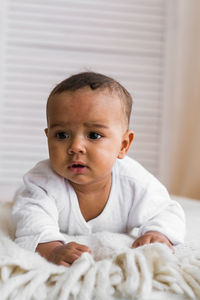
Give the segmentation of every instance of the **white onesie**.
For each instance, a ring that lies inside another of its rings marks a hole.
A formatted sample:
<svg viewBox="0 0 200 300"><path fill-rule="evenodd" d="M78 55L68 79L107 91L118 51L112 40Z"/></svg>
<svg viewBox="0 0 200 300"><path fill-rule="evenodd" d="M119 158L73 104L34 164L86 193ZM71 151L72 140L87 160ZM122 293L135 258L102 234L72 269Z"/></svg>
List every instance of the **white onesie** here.
<svg viewBox="0 0 200 300"><path fill-rule="evenodd" d="M47 242L58 240L65 242L64 233L71 235L88 235L92 233L103 231L107 231L119 233L129 233L136 228L139 228L139 236L150 230L158 231L166 235L173 244L177 244L183 242L185 233L185 223L184 212L178 203L170 199L168 192L162 184L152 175L137 162L129 157L122 159L117 159L113 167L112 174L112 185L108 201L104 209L99 216L87 222L82 215L76 193L68 181L55 173L52 169L49 160L45 160L40 162L24 176L24 185L16 194L12 214L14 220L16 224L16 242L21 246L34 252L38 243Z"/></svg>

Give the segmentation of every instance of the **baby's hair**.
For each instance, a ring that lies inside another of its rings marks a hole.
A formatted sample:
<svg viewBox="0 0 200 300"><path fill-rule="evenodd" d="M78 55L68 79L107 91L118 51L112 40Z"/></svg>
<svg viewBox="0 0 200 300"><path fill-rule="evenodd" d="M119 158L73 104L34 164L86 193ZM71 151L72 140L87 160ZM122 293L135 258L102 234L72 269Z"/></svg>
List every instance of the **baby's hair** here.
<svg viewBox="0 0 200 300"><path fill-rule="evenodd" d="M48 111L48 103L50 98L55 95L67 91L75 91L82 88L86 87L90 87L92 91L93 90L102 89L100 90L109 89L111 93L112 92L116 92L118 95L124 108L125 115L127 122L128 126L129 125L130 117L132 106L132 98L128 91L118 82L112 78L102 74L93 72L82 72L84 73L80 73L73 75L59 83L51 92L48 98L47 105L47 113Z"/></svg>

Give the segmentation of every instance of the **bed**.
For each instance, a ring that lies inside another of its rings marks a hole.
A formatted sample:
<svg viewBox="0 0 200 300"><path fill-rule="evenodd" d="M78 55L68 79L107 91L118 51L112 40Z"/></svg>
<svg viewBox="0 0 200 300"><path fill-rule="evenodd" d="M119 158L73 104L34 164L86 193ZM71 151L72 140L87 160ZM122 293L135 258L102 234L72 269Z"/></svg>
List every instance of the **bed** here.
<svg viewBox="0 0 200 300"><path fill-rule="evenodd" d="M199 233L200 223L200 201L178 197L172 197L181 204L186 213L187 229L185 243L176 247L174 255L167 246L160 244L153 244L134 249L129 249L133 239L126 235L109 233L109 232L100 233L89 236L66 236L70 241L73 240L85 243L92 248L92 255L88 254L84 254L69 268L54 265L48 262L36 253L32 253L19 247L13 242L15 229L10 217L11 202L0 202L0 299L25 300L34 300L52 299L66 300L70 299L89 300L106 300L113 299L117 300L132 299L164 300L183 299L200 299L200 237Z"/></svg>

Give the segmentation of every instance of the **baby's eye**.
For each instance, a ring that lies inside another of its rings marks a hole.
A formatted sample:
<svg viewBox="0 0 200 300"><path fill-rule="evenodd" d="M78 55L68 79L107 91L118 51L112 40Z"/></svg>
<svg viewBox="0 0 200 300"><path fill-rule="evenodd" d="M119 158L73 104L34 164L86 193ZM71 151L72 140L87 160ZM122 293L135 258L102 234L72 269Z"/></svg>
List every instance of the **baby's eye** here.
<svg viewBox="0 0 200 300"><path fill-rule="evenodd" d="M56 132L56 137L61 140L66 139L70 136L65 132L58 132L57 134Z"/></svg>
<svg viewBox="0 0 200 300"><path fill-rule="evenodd" d="M89 139L93 139L96 140L101 138L103 136L101 134L94 132L90 132L88 136Z"/></svg>

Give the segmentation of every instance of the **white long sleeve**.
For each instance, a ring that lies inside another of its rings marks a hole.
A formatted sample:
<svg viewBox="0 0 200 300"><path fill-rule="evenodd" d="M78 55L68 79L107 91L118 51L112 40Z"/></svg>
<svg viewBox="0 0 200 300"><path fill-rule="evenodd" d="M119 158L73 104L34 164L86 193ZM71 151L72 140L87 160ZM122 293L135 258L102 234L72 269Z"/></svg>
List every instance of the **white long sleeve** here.
<svg viewBox="0 0 200 300"><path fill-rule="evenodd" d="M142 197L142 202L139 197L135 197L139 201L134 201L132 206L130 210L129 216L128 227L131 229L138 226L139 230L138 235L140 236L149 231L157 231L167 236L171 243L175 245L184 241L185 229L185 218L183 210L177 202L170 199L169 195L165 187L159 183L155 177L152 177L146 188Z"/></svg>
<svg viewBox="0 0 200 300"><path fill-rule="evenodd" d="M12 215L16 225L16 242L23 247L30 250L35 250L39 242L45 242L58 240L65 241L64 236L60 233L59 222L59 212L56 200L50 190L45 190L45 183L48 183L47 187L50 183L52 190L54 185L56 185L59 191L60 186L62 187L63 182L60 177L55 176L47 163L44 168L49 172L44 176L43 172L37 172L37 168L33 169L31 172L24 176L24 187L20 188L15 197L15 202L12 211ZM58 191L57 196L60 195Z"/></svg>
<svg viewBox="0 0 200 300"><path fill-rule="evenodd" d="M139 236L150 230L158 231L166 235L173 244L177 244L183 242L185 233L185 223L184 212L178 203L171 200L168 193L163 185L137 162L127 157L121 160L117 160L112 171L112 185L108 201L102 213L96 218L86 222L81 212L76 194L69 182L55 173L50 166L49 159L39 163L24 176L24 185L17 193L15 197L12 213L13 218L16 224L16 242L21 246L32 251L34 251L38 243L59 240L66 242L63 233L71 235L85 235L97 232L104 231L123 233L129 232L135 228L139 228Z"/></svg>

